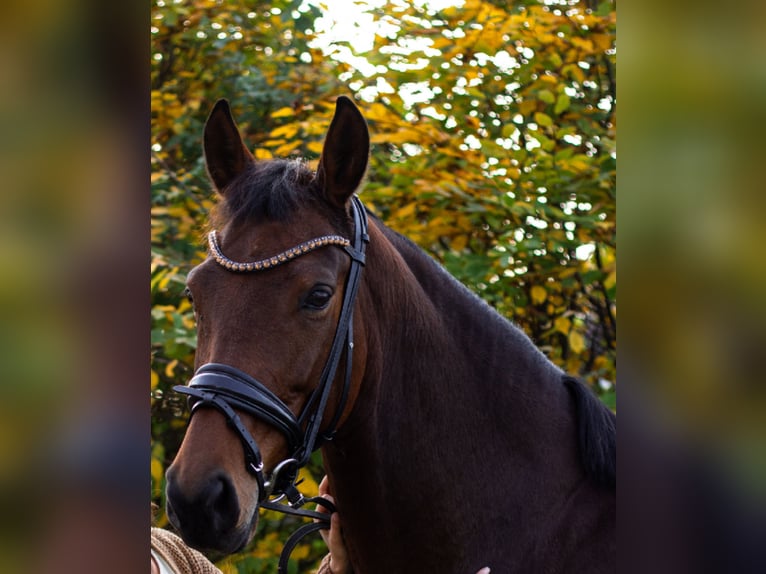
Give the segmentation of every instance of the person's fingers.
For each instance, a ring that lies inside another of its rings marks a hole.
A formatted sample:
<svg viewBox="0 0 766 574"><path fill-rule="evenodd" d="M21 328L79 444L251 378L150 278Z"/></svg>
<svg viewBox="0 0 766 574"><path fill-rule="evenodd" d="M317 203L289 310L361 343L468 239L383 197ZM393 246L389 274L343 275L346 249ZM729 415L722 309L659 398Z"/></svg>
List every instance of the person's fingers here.
<svg viewBox="0 0 766 574"><path fill-rule="evenodd" d="M315 511L327 514L331 511L323 505L317 503ZM319 495L334 505L335 501L333 497L329 494ZM319 519L314 519L315 523Z"/></svg>
<svg viewBox="0 0 766 574"><path fill-rule="evenodd" d="M323 529L319 530L321 536L325 545L329 547L329 530L323 528Z"/></svg>
<svg viewBox="0 0 766 574"><path fill-rule="evenodd" d="M321 481L318 488L318 492L320 496L324 495L329 494L329 481L327 475L325 475Z"/></svg>
<svg viewBox="0 0 766 574"><path fill-rule="evenodd" d="M319 531L330 552L330 568L333 574L346 574L349 570L349 565L347 553L343 539L340 518L337 512L331 513L329 532L326 528ZM328 478L325 475L319 485L318 492L320 497L324 498L334 505L335 503L334 497L330 494L330 487ZM322 505L317 505L316 511L327 514L331 512Z"/></svg>
<svg viewBox="0 0 766 574"><path fill-rule="evenodd" d="M331 523L329 535L328 547L330 551L330 568L333 574L345 574L349 569L348 556L342 534L342 530L340 520L340 516L335 512L331 517Z"/></svg>
<svg viewBox="0 0 766 574"><path fill-rule="evenodd" d="M346 550L343 538L341 525L340 524L340 517L337 513L332 515L331 520L331 524L329 534L329 546L332 554L341 558L346 559Z"/></svg>
<svg viewBox="0 0 766 574"><path fill-rule="evenodd" d="M328 547L330 546L329 541L329 531L326 529L321 529L320 534L323 540ZM320 513L327 514L329 513L329 510L321 504L317 504L315 510ZM325 494L321 497L334 504L334 498L328 494ZM319 522L320 520L314 517L313 522Z"/></svg>

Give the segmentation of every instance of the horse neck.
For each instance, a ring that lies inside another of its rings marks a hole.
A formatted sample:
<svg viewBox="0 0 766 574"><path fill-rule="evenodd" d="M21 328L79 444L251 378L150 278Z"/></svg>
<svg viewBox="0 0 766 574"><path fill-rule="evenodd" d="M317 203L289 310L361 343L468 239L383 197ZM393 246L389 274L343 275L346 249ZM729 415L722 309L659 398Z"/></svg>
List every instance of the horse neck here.
<svg viewBox="0 0 766 574"><path fill-rule="evenodd" d="M579 458L574 405L560 370L547 360L523 333L484 304L411 243L374 221L356 318L365 351L362 382L351 412L333 441L324 446L326 468L335 493L351 560L358 571L373 574L392 572L470 573L487 564L502 572L559 572L563 563L585 546L595 554L567 570L613 572L613 567L594 569L590 566L603 555L613 556L614 493L592 485Z"/></svg>
<svg viewBox="0 0 766 574"><path fill-rule="evenodd" d="M491 402L507 398L510 403L529 402L530 384L544 398L547 391L566 396L560 381L561 371L546 358L523 332L501 316L455 279L410 241L382 226L374 226L371 244L364 301L364 316L375 317L368 326L374 340L372 362L377 369L369 369L366 384L384 384L388 392L404 392L409 396L437 391L452 394L453 398L477 396L483 389L492 393ZM447 409L452 405L440 400L439 406ZM512 396L520 391L523 396Z"/></svg>
<svg viewBox="0 0 766 574"><path fill-rule="evenodd" d="M573 454L560 461L540 446L541 441L561 445L570 441L571 416L569 399L561 382L561 372L542 355L525 335L472 294L410 242L372 220L371 239L359 303L367 352L364 379L350 418L327 453L330 475L338 475L339 488L344 486L365 497L368 512L391 513L391 493L423 493L432 490L447 491L451 480L459 484L486 483L486 461L492 461L500 475L535 481L535 473L546 467L560 466L559 481L567 474L563 470L577 467ZM441 498L433 505L466 504L466 500ZM360 468L371 468L367 482L359 482ZM471 495L473 503L482 505L484 494ZM515 469L517 458L524 461L524 470ZM418 496L420 511L426 502Z"/></svg>

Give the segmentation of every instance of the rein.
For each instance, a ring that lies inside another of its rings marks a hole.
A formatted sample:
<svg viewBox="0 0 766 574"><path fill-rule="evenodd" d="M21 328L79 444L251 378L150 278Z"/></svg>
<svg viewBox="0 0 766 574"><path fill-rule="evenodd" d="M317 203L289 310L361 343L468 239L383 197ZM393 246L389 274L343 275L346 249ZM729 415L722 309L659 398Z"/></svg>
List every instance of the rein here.
<svg viewBox="0 0 766 574"><path fill-rule="evenodd" d="M330 352L317 385L298 417L271 391L258 380L231 366L217 363L208 363L199 368L187 386L174 386L173 391L188 395L191 414L201 407L213 407L221 412L242 440L246 469L258 482L260 507L320 521L302 526L287 540L280 559L278 573L286 573L289 555L302 537L312 532L329 527L330 515L336 508L323 497L305 498L298 490L296 480L299 470L306 465L312 453L325 441L332 440L347 400L351 381L353 350L353 309L365 260L365 249L369 239L365 209L358 197L354 195L352 201L354 224L354 241L334 235L312 239L273 257L250 263L233 262L222 253L214 230L208 236L211 255L218 264L233 272L259 272L278 266L321 247L332 245L344 249L351 259L341 310ZM269 423L286 437L290 456L275 466L270 475L266 476L262 457L256 442L237 414L235 408L246 412ZM320 433L320 428L339 363L344 351L347 356L339 404L327 429ZM300 509L308 501L327 507L329 514ZM279 502L286 498L287 504Z"/></svg>

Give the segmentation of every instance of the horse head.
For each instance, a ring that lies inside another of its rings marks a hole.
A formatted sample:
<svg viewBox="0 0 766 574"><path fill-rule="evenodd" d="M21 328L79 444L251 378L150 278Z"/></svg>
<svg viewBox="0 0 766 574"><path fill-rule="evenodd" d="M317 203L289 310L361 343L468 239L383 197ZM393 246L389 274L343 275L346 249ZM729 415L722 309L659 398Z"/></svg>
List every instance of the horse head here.
<svg viewBox="0 0 766 574"><path fill-rule="evenodd" d="M187 293L194 305L198 338L193 379L179 391L189 394L192 414L183 442L167 474L167 508L169 519L190 546L225 553L237 552L254 537L259 506L271 495L288 490L298 470L318 443L318 437L346 419L358 390L365 354L365 338L345 334L353 322L353 294L363 258L364 212L354 194L366 172L369 150L367 124L351 100L339 97L316 173L300 161L256 160L245 146L225 100L217 102L204 129L204 153L209 176L221 199L211 218L210 256L188 274ZM354 351L353 374L349 368L351 347Z"/></svg>

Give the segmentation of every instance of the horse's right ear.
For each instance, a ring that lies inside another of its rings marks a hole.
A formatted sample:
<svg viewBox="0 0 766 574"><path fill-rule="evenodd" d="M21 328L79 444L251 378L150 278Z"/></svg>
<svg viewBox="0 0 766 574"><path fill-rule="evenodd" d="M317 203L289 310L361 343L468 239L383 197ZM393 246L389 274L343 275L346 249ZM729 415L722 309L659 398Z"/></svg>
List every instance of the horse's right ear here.
<svg viewBox="0 0 766 574"><path fill-rule="evenodd" d="M228 102L224 99L220 99L216 103L208 118L204 128L203 145L207 171L214 185L219 193L224 194L227 186L255 160L243 142L241 136L232 116Z"/></svg>

